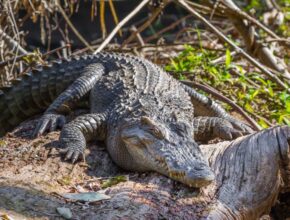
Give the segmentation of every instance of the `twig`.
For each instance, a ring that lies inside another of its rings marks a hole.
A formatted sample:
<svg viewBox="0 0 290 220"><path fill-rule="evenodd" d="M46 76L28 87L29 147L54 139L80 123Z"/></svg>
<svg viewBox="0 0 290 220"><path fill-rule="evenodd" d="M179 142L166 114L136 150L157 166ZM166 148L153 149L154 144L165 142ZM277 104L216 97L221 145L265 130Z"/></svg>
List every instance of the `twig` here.
<svg viewBox="0 0 290 220"><path fill-rule="evenodd" d="M212 8L199 4L191 1L186 0L186 3L192 6L196 9L209 13L213 12L212 11Z"/></svg>
<svg viewBox="0 0 290 220"><path fill-rule="evenodd" d="M145 44L143 39L140 34L141 33L138 33L137 32L137 28L133 25L130 30L133 32L131 33L137 33L137 34L136 35L137 38L141 46L144 46Z"/></svg>
<svg viewBox="0 0 290 220"><path fill-rule="evenodd" d="M172 29L178 25L185 20L191 17L192 17L192 15L189 15L185 16L182 18L178 20L166 27L156 33L155 33L149 37L144 39L145 44L146 43L151 41L157 38L162 34Z"/></svg>
<svg viewBox="0 0 290 220"><path fill-rule="evenodd" d="M5 43L9 48L10 49L14 52L17 50L18 47L18 53L19 51L21 55L29 54L28 53L24 48L22 48L19 44L19 43L14 40L9 36L0 28L0 37L2 37Z"/></svg>
<svg viewBox="0 0 290 220"><path fill-rule="evenodd" d="M260 61L260 62L269 67L277 71L282 73L287 79L288 85L290 82L290 75L286 67L285 63L281 60L279 60L267 46L263 44L259 36L255 30L253 23L258 24L256 20L240 10L238 6L231 0L223 0L223 4L225 5L226 9L224 10L226 15L228 16L230 20L241 35L245 43L247 49L249 53L253 56L257 57ZM268 34L280 40L279 36L275 35L272 31L270 34L268 29ZM266 31L265 27L262 27L262 24L258 25L258 26ZM245 20L249 20L249 23L246 23ZM284 43L285 47L287 45ZM240 15L243 14L243 16ZM284 41L279 41L282 42Z"/></svg>
<svg viewBox="0 0 290 220"><path fill-rule="evenodd" d="M290 40L288 39L272 39L274 38L265 40L265 43L278 42L283 42L288 46L286 47L290 47Z"/></svg>
<svg viewBox="0 0 290 220"><path fill-rule="evenodd" d="M121 21L119 23L108 36L98 48L94 53L95 54L103 50L105 46L109 43L116 34L128 21L142 9L150 0L144 0L132 11Z"/></svg>
<svg viewBox="0 0 290 220"><path fill-rule="evenodd" d="M71 45L70 44L66 44L66 45L60 47L49 51L43 54L42 53L42 57L46 57L52 54L65 48L71 47Z"/></svg>
<svg viewBox="0 0 290 220"><path fill-rule="evenodd" d="M196 41L188 41L186 42L181 42L169 44L162 44L158 45L154 44L146 44L142 46L135 43L130 44L129 43L128 48L120 48L120 45L118 44L110 44L110 46L114 49L110 49L113 51L124 52L131 52L133 47L139 50L157 50L165 48L166 49L175 50L179 51L180 50L184 50L184 45L190 45L194 47L200 47L200 44ZM203 48L208 50L212 50L216 51L225 52L225 49L221 47L222 48L215 48L212 46L203 45ZM88 51L87 50L87 48L83 48L74 52L73 55L78 55ZM94 44L93 48L97 48L101 46L95 45Z"/></svg>
<svg viewBox="0 0 290 220"><path fill-rule="evenodd" d="M213 17L219 4L220 4L221 0L217 0L214 4L213 9L210 15L210 18L208 19L212 20Z"/></svg>
<svg viewBox="0 0 290 220"><path fill-rule="evenodd" d="M185 34L192 32L197 32L197 30L195 28L191 27L185 27L183 28L176 33L175 36L174 41L178 41L179 37L183 35L181 34L187 33Z"/></svg>
<svg viewBox="0 0 290 220"><path fill-rule="evenodd" d="M158 45L146 44L143 46L137 46L137 49L147 49L154 48L152 49L157 50L161 48L168 48L172 50L184 50L184 45L190 45L194 47L199 47L200 49L200 45L199 42L196 41L192 42L193 41L188 41L186 42L175 43L169 44L162 44ZM218 51L224 52L226 51L222 48L216 48L204 45L203 46L204 49Z"/></svg>
<svg viewBox="0 0 290 220"><path fill-rule="evenodd" d="M229 69L229 72L234 75L241 77L244 76L237 70L236 66L233 66L233 67ZM259 85L249 78L247 77L245 77L245 80L251 85L257 89L261 88L260 87L260 85Z"/></svg>
<svg viewBox="0 0 290 220"><path fill-rule="evenodd" d="M132 34L131 35L130 37L123 42L121 47L123 47L128 44L135 38L138 33L140 33L146 29L158 16L163 10L166 5L172 0L165 0L160 6L154 10L152 14L146 22L137 29L137 31Z"/></svg>
<svg viewBox="0 0 290 220"><path fill-rule="evenodd" d="M287 85L282 82L278 77L274 75L267 69L257 61L251 56L248 54L242 49L236 45L228 38L222 33L214 26L209 22L202 16L192 8L183 0L178 0L177 2L181 5L196 17L205 23L212 31L216 33L219 38L230 45L231 46L239 53L243 55L245 59L247 59L251 64L255 66L268 76L269 78L275 82L284 89L286 89L290 92Z"/></svg>
<svg viewBox="0 0 290 220"><path fill-rule="evenodd" d="M34 53L26 53L28 54L23 54L12 58L8 60L1 62L0 63L0 68L3 67L12 62L15 60L15 62L16 62L22 59L23 57L28 56L34 55ZM52 54L58 51L71 46L72 45L66 44L68 45L65 45L61 47L57 48L46 53L41 55L42 58Z"/></svg>
<svg viewBox="0 0 290 220"><path fill-rule="evenodd" d="M259 130L260 130L260 126L251 118L247 115L247 114L241 107L236 104L231 100L218 92L217 90L212 87L208 86L210 85L205 85L191 81L183 80L181 80L182 83L186 85L194 87L198 89L200 89L210 94L217 99L224 102L228 104L235 110L242 115L245 119L254 129Z"/></svg>
<svg viewBox="0 0 290 220"><path fill-rule="evenodd" d="M33 53L26 53L28 54L23 54L12 58L8 60L1 62L0 61L0 66L1 68L12 62L16 62L22 59L23 57L33 55Z"/></svg>
<svg viewBox="0 0 290 220"><path fill-rule="evenodd" d="M224 55L222 56L217 58L217 59L210 61L211 62L209 63L214 65L225 61L227 56L228 55ZM237 51L234 51L230 53L231 58L232 57L238 54Z"/></svg>
<svg viewBox="0 0 290 220"><path fill-rule="evenodd" d="M105 1L103 0L101 1L100 2L100 24L102 32L102 38L105 39L106 34L107 36L107 31L105 21Z"/></svg>
<svg viewBox="0 0 290 220"><path fill-rule="evenodd" d="M119 20L114 6L113 1L114 0L109 0L109 4L112 15L114 19L114 20L116 26L119 22ZM122 32L120 28L119 33L120 37L122 37Z"/></svg>
<svg viewBox="0 0 290 220"><path fill-rule="evenodd" d="M274 126L270 121L263 117L259 115L254 112L248 112L248 113L256 118L261 120L265 122L269 127L273 127Z"/></svg>
<svg viewBox="0 0 290 220"><path fill-rule="evenodd" d="M82 43L92 51L93 51L92 47L90 45L77 30L71 22L69 18L67 16L65 12L59 3L59 1L56 1L56 4L60 12L67 23L76 36L77 36Z"/></svg>
<svg viewBox="0 0 290 220"><path fill-rule="evenodd" d="M266 26L261 23L256 19L252 17L248 14L245 12L244 12L237 7L232 7L224 2L222 1L220 2L226 7L229 12L237 16L238 15L241 19L245 19L249 21L257 26L262 29L272 37L280 41L281 39L281 38L268 28Z"/></svg>

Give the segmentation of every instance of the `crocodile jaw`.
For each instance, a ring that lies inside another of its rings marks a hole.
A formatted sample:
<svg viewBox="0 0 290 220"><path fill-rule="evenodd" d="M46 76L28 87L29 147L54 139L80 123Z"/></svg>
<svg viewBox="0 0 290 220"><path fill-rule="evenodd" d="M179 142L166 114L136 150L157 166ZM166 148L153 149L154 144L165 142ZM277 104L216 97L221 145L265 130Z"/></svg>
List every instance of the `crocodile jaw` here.
<svg viewBox="0 0 290 220"><path fill-rule="evenodd" d="M130 139L129 141L123 140L129 153L134 160L135 164L138 166L138 170L148 170L155 171L171 178L175 180L183 183L189 186L198 188L206 186L213 182L215 178L215 176L208 164L208 163L204 158L199 148L196 144L189 146L186 145L181 148L176 148L176 146L173 147L169 145L158 146L154 146L154 143L147 144L141 143L137 141L133 141Z"/></svg>
<svg viewBox="0 0 290 220"><path fill-rule="evenodd" d="M191 155L186 151L182 151L176 152L169 157L168 154L161 159L159 155L157 160L156 153L150 155L156 159L153 163L154 164L152 168L153 170L169 177L175 180L183 183L191 187L199 188L206 186L210 184L215 180L215 176L208 164L207 161L203 161L202 159L198 159ZM190 158L192 156L190 160L182 159L183 158Z"/></svg>
<svg viewBox="0 0 290 220"><path fill-rule="evenodd" d="M129 121L124 121L120 133L120 141L123 142L127 152L134 163L134 169L141 171L155 171L192 187L203 187L209 184L213 181L215 176L211 170L207 160L202 153L197 143L192 138L193 128L189 123L179 122L163 122L159 120L145 116L143 116L140 121L137 121L133 123Z"/></svg>

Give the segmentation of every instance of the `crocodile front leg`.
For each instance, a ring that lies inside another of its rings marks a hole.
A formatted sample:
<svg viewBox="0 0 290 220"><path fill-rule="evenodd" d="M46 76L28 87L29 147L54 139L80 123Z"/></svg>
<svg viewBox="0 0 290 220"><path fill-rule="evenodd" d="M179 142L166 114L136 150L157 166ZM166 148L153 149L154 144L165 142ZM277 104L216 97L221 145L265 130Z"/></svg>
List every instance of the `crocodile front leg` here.
<svg viewBox="0 0 290 220"><path fill-rule="evenodd" d="M61 152L66 154L65 159L68 160L72 160L73 164L80 156L84 157L84 150L86 146L86 142L93 139L104 140L106 135L106 114L95 114L91 113L93 114L88 114L77 117L77 118L64 126L61 132L59 140L61 144L64 148Z"/></svg>
<svg viewBox="0 0 290 220"><path fill-rule="evenodd" d="M206 116L223 118L224 119L231 123L234 128L241 131L241 132L249 134L249 133L253 133L253 129L249 126L238 120L234 118L230 115L217 103L211 99L199 93L195 90L187 85L181 84L184 88L191 98L192 103L194 107L194 111L196 116Z"/></svg>
<svg viewBox="0 0 290 220"><path fill-rule="evenodd" d="M231 140L238 137L243 135L247 133L243 132L234 128L233 127L231 123L226 120L222 118L214 117L198 117L193 119L194 135L194 139L197 141L207 141L211 140L215 138L220 138L226 140Z"/></svg>
<svg viewBox="0 0 290 220"><path fill-rule="evenodd" d="M65 122L65 118L62 114L69 112L74 105L92 89L100 77L104 72L104 67L100 64L91 64L86 67L83 75L76 80L74 82L71 86L58 96L58 97L49 107L46 111L43 116L38 123L35 129L33 136L36 137L43 134L46 130L53 131L58 127L62 127Z"/></svg>

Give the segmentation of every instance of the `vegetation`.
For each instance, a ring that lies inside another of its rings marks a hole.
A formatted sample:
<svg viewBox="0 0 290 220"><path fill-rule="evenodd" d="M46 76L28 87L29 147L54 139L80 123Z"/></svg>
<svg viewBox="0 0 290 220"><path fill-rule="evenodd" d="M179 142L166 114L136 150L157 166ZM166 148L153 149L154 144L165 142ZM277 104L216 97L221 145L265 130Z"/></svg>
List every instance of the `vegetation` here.
<svg viewBox="0 0 290 220"><path fill-rule="evenodd" d="M146 58L163 67L178 80L187 80L203 86L194 88L207 96L228 98L216 100L232 114L254 125L259 124L262 129L278 125L290 125L290 0L219 0L215 1L203 0L145 0L139 1L119 0L1 0L0 8L0 94L28 73L39 67L43 67L58 59L68 59L74 56L104 51L127 53ZM26 139L36 124L37 119L23 123L13 132L0 139L0 166L1 180L0 219L12 219L9 212L14 210L23 212L25 217L39 218L58 218L65 215L55 210L72 209L75 218L83 219L91 216L101 218L107 213L111 216L126 213L119 218L125 218L132 213L141 214L134 219L144 218L144 213L162 219L170 219L173 214L176 219L195 219L191 215L200 215L204 206L211 211L208 201L199 196L199 190L186 188L180 184L150 173L138 174L119 170L112 162L108 154L101 149L95 150L93 144L85 164L79 163L72 165L61 160L54 147L47 144L59 137L59 132L52 132L33 141ZM94 192L101 190L102 196L111 195L111 201L90 204L63 200L62 196L63 192L89 196L96 196ZM260 219L290 219L289 209L290 199L289 193L284 193L270 215ZM260 151L256 148L251 153L259 153L252 158L261 156L262 166L256 161L245 161L255 163L267 179L274 179L271 173L264 172L272 164L265 164L268 149L261 145L265 152ZM279 158L281 167L275 175L289 175L289 165L287 159ZM271 191L282 190L289 185L289 180L283 176L279 176L279 180ZM241 193L251 178L245 165L238 174L248 180L240 184ZM237 154L242 161L246 152L241 150ZM210 190L210 197L218 202L218 197ZM220 152L218 157L228 159L227 155ZM266 208L265 201L274 198L269 194L263 203ZM231 184L230 176L226 173L227 183ZM219 194L223 195L219 189L222 184L216 184ZM198 205L198 209L192 209L196 201ZM235 194L233 200L242 198ZM252 182L257 186L256 177ZM10 95L5 100L15 98ZM38 189L33 194L30 189ZM3 206L6 213L1 213ZM245 196L252 195L244 192ZM8 106L13 109L13 105Z"/></svg>
<svg viewBox="0 0 290 220"><path fill-rule="evenodd" d="M148 14L147 21L140 22L143 18L136 18L136 23L141 23L133 33L121 27L116 27L115 38L119 38L120 45L116 47L121 52L132 52L150 59L154 58L154 62L165 64L167 70L173 72L178 79L185 79L194 80L217 89L222 94L235 102L244 109L264 128L278 124L290 124L290 96L289 91L290 75L287 69L289 62L289 43L290 31L289 27L290 15L290 4L288 0L270 1L251 0L246 2L240 1L235 2L240 9L231 10L231 6L223 3L214 5L196 2L182 0L176 1L148 1ZM106 16L110 16L113 26L120 22L121 12L115 1L91 1L89 9L89 25L98 25L100 32L95 42L104 42L99 45L88 41L88 36L82 36L81 26L77 26L70 18L79 13L83 4L79 1L13 1L7 0L0 3L3 12L0 16L0 41L4 46L0 48L1 58L0 83L5 85L15 78L37 65L46 65L53 55L61 50L69 56L75 53L82 54L74 50L74 43L78 39L85 48L81 51L99 51L106 47L112 38L109 34ZM26 46L25 39L29 39L33 32L24 34L22 27L31 20L39 31L39 40L43 46L29 51ZM167 27L163 20L167 15L161 12L171 3L182 6L194 16L191 17L177 6L176 22ZM200 24L191 9L208 16L220 30L230 30L222 33L211 28L208 21L203 21L206 27ZM60 39L53 40L54 33L61 33L65 44L59 48L53 49L51 45ZM171 42L174 46L169 46L169 51L153 49L161 43ZM181 53L174 58L170 54L164 59L163 54L181 51L175 45L185 45L186 45ZM233 44L245 50L252 58L245 59L245 54L238 54ZM242 23L243 18L248 20L248 26ZM130 17L123 18L124 23L129 22ZM283 63L282 67L276 64L279 59ZM145 51L146 47L153 47L152 51ZM268 64L267 60L274 60L273 64ZM263 51L261 47L266 47L268 52ZM189 24L194 20L194 28ZM268 65L269 69L260 65ZM239 36L234 28L238 29ZM258 65L252 63L259 61ZM224 103L227 109L231 109ZM216 42L213 47L212 41Z"/></svg>
<svg viewBox="0 0 290 220"><path fill-rule="evenodd" d="M237 103L258 120L258 123L264 128L278 124L286 124L290 125L290 94L285 90L280 90L275 83L270 80L265 78L261 74L254 71L249 72L242 66L232 61L230 50L226 48L225 55L225 62L218 64L211 63L220 56L218 52L207 50L202 48L194 48L188 45L185 45L185 50L180 55L173 59L170 64L166 66L166 70L173 72L178 79L188 79L197 81L211 86L218 89L222 94L233 100Z"/></svg>

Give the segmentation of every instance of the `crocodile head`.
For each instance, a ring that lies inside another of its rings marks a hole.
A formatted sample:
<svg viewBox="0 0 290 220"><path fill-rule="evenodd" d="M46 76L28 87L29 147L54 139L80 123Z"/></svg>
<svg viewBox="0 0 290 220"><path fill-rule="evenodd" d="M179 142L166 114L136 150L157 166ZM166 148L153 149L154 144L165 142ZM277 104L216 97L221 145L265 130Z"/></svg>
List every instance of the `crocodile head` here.
<svg viewBox="0 0 290 220"><path fill-rule="evenodd" d="M193 127L187 123L181 122L170 122L162 123L154 120L146 116L142 116L140 121L133 124L128 122L124 122L121 134L121 137L129 153L138 167L146 168L148 170L153 170L192 187L202 187L211 183L214 179L214 175L196 142L193 139Z"/></svg>

